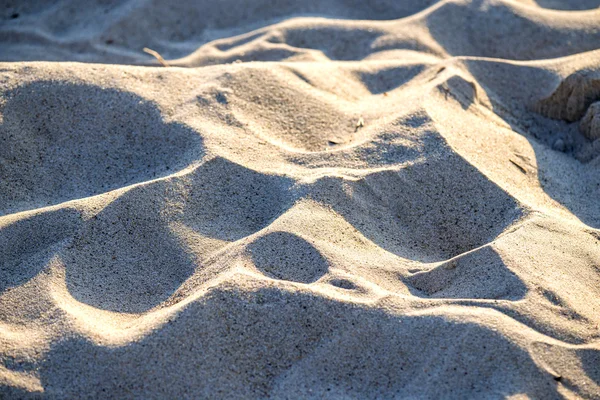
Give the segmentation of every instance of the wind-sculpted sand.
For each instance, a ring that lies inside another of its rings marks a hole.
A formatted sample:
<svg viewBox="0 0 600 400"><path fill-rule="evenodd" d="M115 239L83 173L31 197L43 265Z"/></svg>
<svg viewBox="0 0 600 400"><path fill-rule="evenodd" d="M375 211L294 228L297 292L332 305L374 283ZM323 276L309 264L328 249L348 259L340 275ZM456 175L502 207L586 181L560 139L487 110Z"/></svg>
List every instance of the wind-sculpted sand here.
<svg viewBox="0 0 600 400"><path fill-rule="evenodd" d="M467 398L600 398L600 0L549 0L265 1L126 1L117 3L61 1L9 5L0 9L0 398L408 398L412 399ZM160 53L168 67L142 51L145 46Z"/></svg>

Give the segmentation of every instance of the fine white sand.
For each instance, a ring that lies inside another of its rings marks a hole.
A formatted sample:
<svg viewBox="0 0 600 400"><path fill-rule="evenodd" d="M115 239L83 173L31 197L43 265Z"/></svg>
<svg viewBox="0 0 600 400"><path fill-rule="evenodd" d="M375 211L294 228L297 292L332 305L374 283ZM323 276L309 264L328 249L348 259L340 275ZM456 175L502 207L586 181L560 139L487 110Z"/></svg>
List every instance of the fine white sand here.
<svg viewBox="0 0 600 400"><path fill-rule="evenodd" d="M3 2L0 16L0 398L349 398L472 399L493 398L600 398L600 50L600 0L307 0L89 1ZM169 66L165 68L142 48L157 50Z"/></svg>

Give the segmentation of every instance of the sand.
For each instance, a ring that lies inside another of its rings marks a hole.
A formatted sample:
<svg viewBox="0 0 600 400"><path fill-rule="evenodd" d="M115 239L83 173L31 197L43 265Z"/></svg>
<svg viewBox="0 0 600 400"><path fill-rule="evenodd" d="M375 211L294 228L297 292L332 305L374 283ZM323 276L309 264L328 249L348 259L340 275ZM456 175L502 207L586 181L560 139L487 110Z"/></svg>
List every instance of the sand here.
<svg viewBox="0 0 600 400"><path fill-rule="evenodd" d="M599 0L386 0L124 1L13 2L0 8L0 398L264 398L365 399L600 398L600 7ZM168 67L143 50L146 46L162 55Z"/></svg>

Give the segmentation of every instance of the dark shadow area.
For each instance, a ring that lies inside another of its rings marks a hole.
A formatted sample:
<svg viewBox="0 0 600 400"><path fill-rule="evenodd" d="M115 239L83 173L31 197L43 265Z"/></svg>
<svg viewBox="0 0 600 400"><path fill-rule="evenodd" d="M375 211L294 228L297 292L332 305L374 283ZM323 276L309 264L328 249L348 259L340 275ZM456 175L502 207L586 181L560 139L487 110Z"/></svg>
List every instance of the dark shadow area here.
<svg viewBox="0 0 600 400"><path fill-rule="evenodd" d="M575 1L571 0L534 0L539 6L550 9L561 10L575 11L590 10L600 7L600 0L579 0Z"/></svg>
<svg viewBox="0 0 600 400"><path fill-rule="evenodd" d="M82 223L79 212L72 209L61 209L30 216L5 225L0 226L0 293L9 288L13 288L22 285L38 274L47 264L50 259L58 250L57 246L64 240L75 236Z"/></svg>
<svg viewBox="0 0 600 400"><path fill-rule="evenodd" d="M528 290L522 280L508 268L495 250L489 245L473 252L466 254L427 271L419 272L406 278L407 285L419 290L412 293L418 297L434 298L475 299L495 299L518 300L523 298Z"/></svg>
<svg viewBox="0 0 600 400"><path fill-rule="evenodd" d="M467 61L466 65L490 99L495 113L512 127L513 131L525 137L530 143L536 155L535 161L538 173L539 182L546 194L564 206L586 224L594 228L600 228L600 157L587 163L576 160L575 147L586 148L591 147L591 141L587 139L579 132L578 123L569 123L545 117L534 111L539 105L541 100L549 97L560 85L560 81L554 73L539 67L516 65L493 61ZM570 146L552 151L559 139ZM518 161L518 155L507 154L507 158L512 157ZM534 86L528 82L540 82ZM493 75L488 74L493 69ZM534 90L527 93L527 89Z"/></svg>
<svg viewBox="0 0 600 400"><path fill-rule="evenodd" d="M595 384L600 386L600 349L583 349L578 351L577 350L577 355L581 362L583 369L586 374Z"/></svg>
<svg viewBox="0 0 600 400"><path fill-rule="evenodd" d="M328 262L317 249L313 247L310 243L298 236L287 232L273 232L259 238L248 247L250 253L254 264L261 272L270 277L277 279L297 282L302 283L311 283L316 281L328 272L329 266Z"/></svg>
<svg viewBox="0 0 600 400"><path fill-rule="evenodd" d="M30 83L3 94L5 102L0 110L3 118L0 131L0 215L60 203L66 201L98 194L131 184L167 175L183 168L203 155L202 138L198 133L184 125L176 123L165 123L156 105L132 93L90 85L56 81L39 81Z"/></svg>
<svg viewBox="0 0 600 400"><path fill-rule="evenodd" d="M63 258L67 268L67 283L70 293L81 302L106 310L137 313L147 311L168 299L200 266L199 258L203 249L202 240L218 239L224 241L234 241L255 233L269 224L293 204L294 199L289 190L293 182L287 178L265 175L245 168L222 158L214 158L189 175L134 188L123 194L90 220ZM188 235L185 241L173 231L172 223L183 225L202 236L197 238Z"/></svg>
<svg viewBox="0 0 600 400"><path fill-rule="evenodd" d="M347 279L333 279L329 281L331 285L341 289L350 290L354 290L358 288L356 284L353 282Z"/></svg>
<svg viewBox="0 0 600 400"><path fill-rule="evenodd" d="M145 46L156 50L167 60L182 58L216 40L235 37L288 20L301 17L329 18L332 23L305 29L283 29L283 43L293 47L320 50L332 60L362 59L373 52L371 45L382 33L377 28L355 27L349 29L335 25L335 20L378 21L406 18L435 5L437 0L393 1L328 0L315 2L279 1L275 4L267 0L260 0L241 4L235 0L185 0L170 4L155 0L143 2L93 0L81 8L75 0L49 2L13 2L0 10L0 61L72 61L123 64L156 64L156 59L141 51ZM425 16L425 23L434 38L450 54L524 60L553 58L596 49L600 34L589 22L577 25L577 16L572 16L572 24L555 23L546 11L524 4L477 0L469 2L447 2ZM299 53L295 49L254 46L254 51L242 51L235 57L249 61L281 60ZM597 0L571 2L558 0L538 0L542 7L569 10L593 9L599 5ZM417 42L411 38L399 38L377 50L406 48L418 51L435 52L426 44ZM235 46L244 44L256 37L251 35L233 41ZM205 63L230 63L236 59L216 58ZM229 44L219 43L220 48L231 49Z"/></svg>
<svg viewBox="0 0 600 400"><path fill-rule="evenodd" d="M168 190L166 182L158 182L153 184L132 189L107 206L98 214L89 220L70 248L64 251L61 256L66 267L66 279L67 287L72 296L79 301L97 308L111 311L137 313L147 311L169 298L196 269L195 255L188 250L169 229L169 220L163 216L168 203L163 197Z"/></svg>
<svg viewBox="0 0 600 400"><path fill-rule="evenodd" d="M575 394L576 398L597 398L599 394L600 362L600 351L586 346L578 348L569 347L559 344L552 344L539 341L531 344L531 351L534 359L550 373L554 375L555 379ZM580 374L576 375L573 370L581 370Z"/></svg>
<svg viewBox="0 0 600 400"><path fill-rule="evenodd" d="M447 100L449 96L450 96L458 102L463 110L467 110L477 99L477 93L475 84L466 80L462 77L458 75L453 75L446 80L443 84L438 86L437 89L441 91Z"/></svg>
<svg viewBox="0 0 600 400"><path fill-rule="evenodd" d="M564 20L572 22L565 28L565 22L559 23L542 10L515 4L511 2L490 2L486 0L474 0L467 2L447 2L428 15L425 22L432 37L452 56L471 56L520 60L548 59L571 55L597 49L600 41L600 30L588 21L577 25L578 17L564 13Z"/></svg>
<svg viewBox="0 0 600 400"><path fill-rule="evenodd" d="M411 80L425 69L425 64L417 64L419 65L414 65L395 67L386 67L379 69L375 72L369 71L361 71L357 72L358 78L367 88L374 95L388 92L400 87Z"/></svg>
<svg viewBox="0 0 600 400"><path fill-rule="evenodd" d="M303 27L286 29L285 34L285 43L290 46L305 49L320 50L328 59L343 61L361 60L365 58L373 52L372 43L383 34L379 29L350 29L342 25L337 26L332 24L332 26L320 26L313 29L307 29Z"/></svg>
<svg viewBox="0 0 600 400"><path fill-rule="evenodd" d="M275 289L248 291L217 289L190 305L173 320L144 337L125 346L107 347L96 345L80 337L72 337L55 344L46 355L38 370L46 396L100 398L109 393L111 397L176 398L281 398L293 393L298 397L323 398L392 398L396 397L435 398L502 398L524 393L535 398L558 398L557 382L531 359L527 351L497 331L480 324L439 316L397 316L305 294L295 294Z"/></svg>
<svg viewBox="0 0 600 400"><path fill-rule="evenodd" d="M187 55L199 47L213 40L238 35L292 18L303 17L319 17L337 19L370 20L392 20L412 15L434 4L438 0L412 0L408 1L380 0L367 2L359 0L329 0L313 2L259 0L241 4L235 0L184 0L169 4L155 0L143 2L94 0L89 2L82 8L76 0L49 2L30 1L26 2L13 2L0 9L0 61L76 61L132 64L154 59L140 51L146 46L158 51L167 59L179 58Z"/></svg>
<svg viewBox="0 0 600 400"><path fill-rule="evenodd" d="M386 250L404 258L426 262L443 261L488 243L522 215L523 211L512 197L442 142L441 135L431 132L438 137L437 143L432 138L423 151L424 160L420 160L397 171L385 171L372 173L357 181L348 182L337 178L325 178L316 183L320 189L314 191L313 197L329 204L367 238Z"/></svg>
<svg viewBox="0 0 600 400"><path fill-rule="evenodd" d="M199 167L191 176L189 187L183 210L183 219L184 223L199 233L210 237L228 241L235 241L257 232L265 227L291 207L296 198L291 189L294 183L292 179L275 175L262 174L220 157L216 157Z"/></svg>

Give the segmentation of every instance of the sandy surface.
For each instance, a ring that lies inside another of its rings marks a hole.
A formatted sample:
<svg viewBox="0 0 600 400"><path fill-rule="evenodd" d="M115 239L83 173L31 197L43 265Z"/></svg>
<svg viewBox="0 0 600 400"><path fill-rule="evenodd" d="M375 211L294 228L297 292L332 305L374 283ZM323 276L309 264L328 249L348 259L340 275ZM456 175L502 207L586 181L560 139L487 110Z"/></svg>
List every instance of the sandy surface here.
<svg viewBox="0 0 600 400"><path fill-rule="evenodd" d="M600 0L357 0L91 1L3 2L0 16L0 398L415 398L600 398L600 49ZM156 49L170 66L165 68L142 48Z"/></svg>

